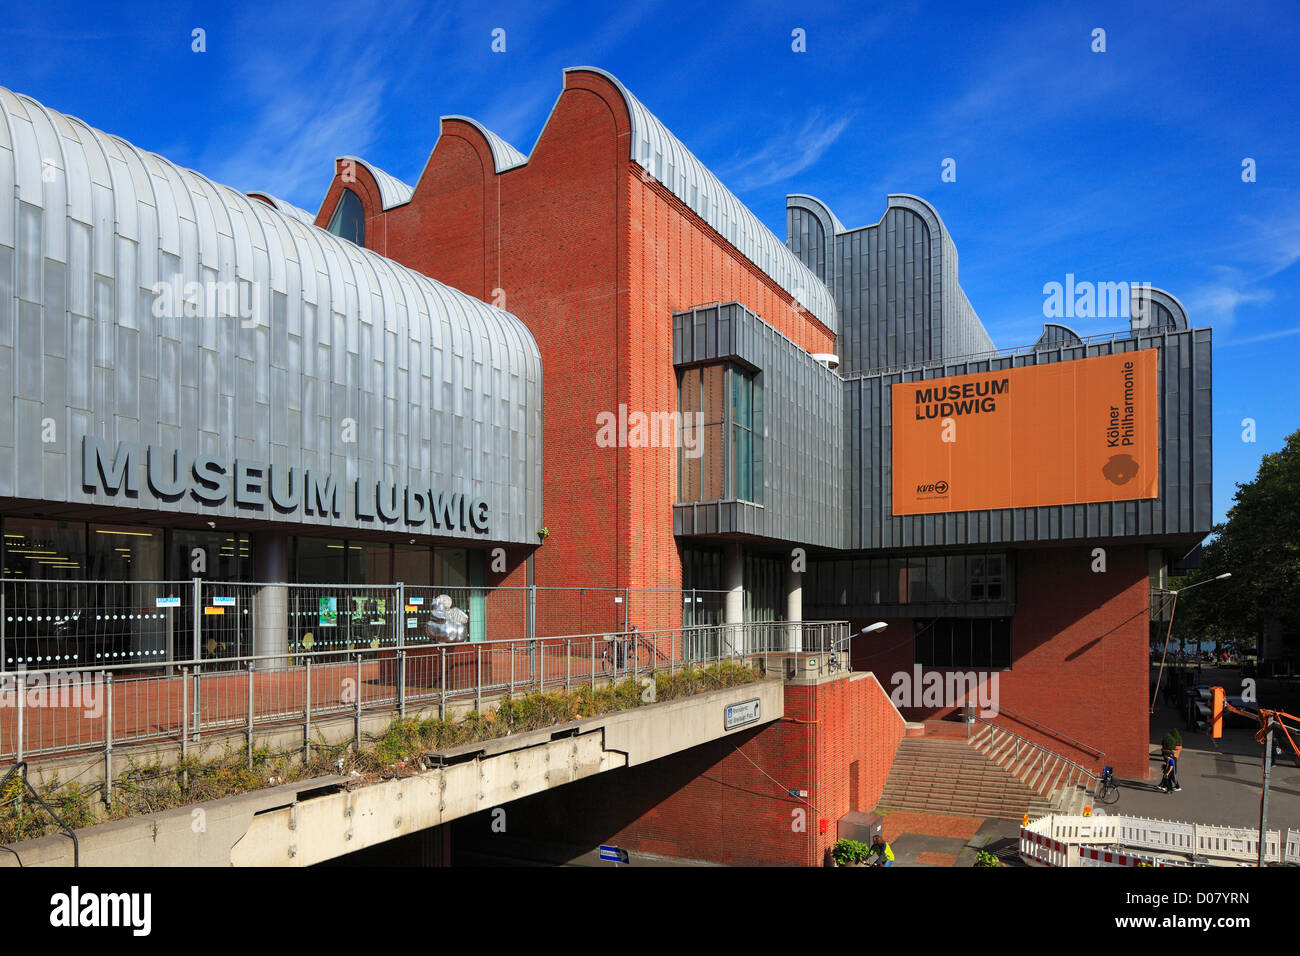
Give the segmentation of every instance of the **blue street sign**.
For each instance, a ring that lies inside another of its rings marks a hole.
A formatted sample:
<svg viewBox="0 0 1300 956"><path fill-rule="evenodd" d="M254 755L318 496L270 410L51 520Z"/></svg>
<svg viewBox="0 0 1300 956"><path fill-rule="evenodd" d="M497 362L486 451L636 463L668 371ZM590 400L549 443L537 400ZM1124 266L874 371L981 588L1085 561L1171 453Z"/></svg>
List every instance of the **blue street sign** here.
<svg viewBox="0 0 1300 956"><path fill-rule="evenodd" d="M626 864L629 863L629 855L626 850L610 845L601 845L599 848L599 857L601 861Z"/></svg>

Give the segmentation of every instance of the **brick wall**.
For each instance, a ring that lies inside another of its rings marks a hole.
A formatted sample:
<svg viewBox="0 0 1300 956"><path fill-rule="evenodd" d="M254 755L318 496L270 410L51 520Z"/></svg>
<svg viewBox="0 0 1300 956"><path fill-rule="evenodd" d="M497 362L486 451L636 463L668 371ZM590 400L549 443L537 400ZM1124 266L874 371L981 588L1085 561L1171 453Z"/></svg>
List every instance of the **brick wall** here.
<svg viewBox="0 0 1300 956"><path fill-rule="evenodd" d="M999 673L999 706L1059 733L1049 734L1006 713L993 721L1089 767L1100 766L1098 755L1059 736L1063 735L1102 751L1119 776L1146 778L1149 772L1148 747L1149 672L1148 659L1148 573L1144 547L1107 547L1107 572L1093 574L1091 548L1043 549L1017 552L1017 609L1012 621L1012 668ZM853 667L874 671L887 692L895 691L895 673L912 673L914 660L912 620L891 618L886 631L853 641ZM908 721L949 716L957 709L950 707L900 708ZM871 622L863 620L852 622L855 630Z"/></svg>
<svg viewBox="0 0 1300 956"><path fill-rule="evenodd" d="M710 301L740 301L808 351L832 351L835 339L821 323L797 307L792 298L655 180L647 180L629 158L630 120L621 95L607 79L596 74L572 73L526 165L496 174L488 144L471 124L448 119L410 203L382 212L376 183L362 165L353 184L366 210L366 246L425 274L514 312L530 326L543 357L544 514L551 536L535 556L537 585L681 589L681 556L672 529L672 506L676 497L676 454L672 448L600 448L595 443L598 413L676 411L676 380L671 360L671 313ZM681 626L680 602L666 601L634 604L631 619L641 630ZM327 223L344 185L337 177L324 201L318 223Z"/></svg>
<svg viewBox="0 0 1300 956"><path fill-rule="evenodd" d="M582 847L613 843L635 852L734 865L823 865L826 852L836 839L836 823L846 812L874 809L902 734L903 722L872 678L845 678L814 686L786 685L786 719L637 767L612 772L507 805L508 832L512 837ZM489 818L481 813L467 825L474 840L488 839ZM789 789L808 790L808 800L789 797ZM819 833L819 818L828 819L828 833ZM802 827L798 829L796 811L802 811Z"/></svg>

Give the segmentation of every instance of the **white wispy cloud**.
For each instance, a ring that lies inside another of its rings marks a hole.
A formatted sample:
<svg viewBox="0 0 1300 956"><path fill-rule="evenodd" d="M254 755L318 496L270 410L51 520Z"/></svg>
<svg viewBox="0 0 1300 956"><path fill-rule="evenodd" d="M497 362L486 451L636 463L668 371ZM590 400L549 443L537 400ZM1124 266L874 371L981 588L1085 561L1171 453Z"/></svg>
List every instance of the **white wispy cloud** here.
<svg viewBox="0 0 1300 956"><path fill-rule="evenodd" d="M729 167L722 178L735 183L735 188L746 191L785 181L814 165L849 126L852 120L852 114L844 114L828 119L819 112L808 119L798 131L788 131L771 140L759 150Z"/></svg>
<svg viewBox="0 0 1300 956"><path fill-rule="evenodd" d="M1300 209L1283 207L1267 218L1244 217L1229 225L1227 230L1234 238L1214 251L1228 261L1208 269L1214 279L1191 289L1184 299L1195 325L1210 322L1226 332L1234 328L1239 307L1271 302L1275 295L1268 282L1300 261ZM1236 344L1263 340L1259 336L1232 341Z"/></svg>
<svg viewBox="0 0 1300 956"><path fill-rule="evenodd" d="M1300 335L1300 326L1241 338L1230 338L1225 341L1219 341L1215 343L1215 348L1220 348L1250 344L1281 338Z"/></svg>
<svg viewBox="0 0 1300 956"><path fill-rule="evenodd" d="M256 106L237 128L218 128L198 159L203 173L242 190L263 189L314 212L333 173L333 157L342 154L365 155L382 134L391 55L384 33L335 29L337 24L360 16L352 6L339 5L336 18L324 7L315 27L304 28L300 19L279 24L261 19L236 32L248 37L242 55L236 58L229 83L232 95ZM410 25L418 11L399 0L385 8L385 23L394 31Z"/></svg>

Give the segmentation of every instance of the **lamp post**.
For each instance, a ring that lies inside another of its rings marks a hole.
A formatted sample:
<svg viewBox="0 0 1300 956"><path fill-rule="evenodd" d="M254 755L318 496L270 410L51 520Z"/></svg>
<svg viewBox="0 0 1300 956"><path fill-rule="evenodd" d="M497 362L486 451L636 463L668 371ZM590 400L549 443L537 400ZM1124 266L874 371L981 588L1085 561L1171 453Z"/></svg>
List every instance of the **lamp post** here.
<svg viewBox="0 0 1300 956"><path fill-rule="evenodd" d="M1226 572L1213 578L1204 580L1180 589L1171 589L1167 592L1172 595L1171 614L1164 646L1154 694L1150 706L1150 714L1154 715L1156 697L1158 696L1166 661L1169 642L1171 637L1178 596L1181 593L1212 582L1226 579L1232 577L1231 572Z"/></svg>
<svg viewBox="0 0 1300 956"><path fill-rule="evenodd" d="M854 637L861 636L881 631L888 627L887 622L881 621L877 621L848 636L841 641L839 645L849 645ZM835 645L832 645L832 654L834 653ZM851 665L851 649L849 653Z"/></svg>

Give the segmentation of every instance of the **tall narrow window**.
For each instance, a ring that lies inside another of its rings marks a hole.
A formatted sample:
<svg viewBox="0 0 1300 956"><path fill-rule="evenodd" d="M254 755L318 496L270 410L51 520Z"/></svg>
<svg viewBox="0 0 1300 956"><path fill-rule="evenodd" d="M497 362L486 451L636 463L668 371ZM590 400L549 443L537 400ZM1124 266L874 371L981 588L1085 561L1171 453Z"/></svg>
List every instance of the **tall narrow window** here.
<svg viewBox="0 0 1300 956"><path fill-rule="evenodd" d="M350 241L359 246L364 247L364 211L359 197L351 190L345 188L327 227L328 232Z"/></svg>
<svg viewBox="0 0 1300 956"><path fill-rule="evenodd" d="M753 420L752 416L753 402L753 378L737 369L731 369L731 428L732 432L731 463L731 487L735 498L754 502L753 485Z"/></svg>
<svg viewBox="0 0 1300 956"><path fill-rule="evenodd" d="M719 364L683 370L679 375L678 409L682 417L681 446L679 452L679 502L739 500L761 503L763 486L762 435L763 406L761 384L756 374L739 367Z"/></svg>
<svg viewBox="0 0 1300 956"><path fill-rule="evenodd" d="M717 365L686 369L681 374L679 385L679 409L682 425L679 452L679 500L685 502L712 501L720 500L725 496L724 479L724 417L726 411L724 393L724 366Z"/></svg>

